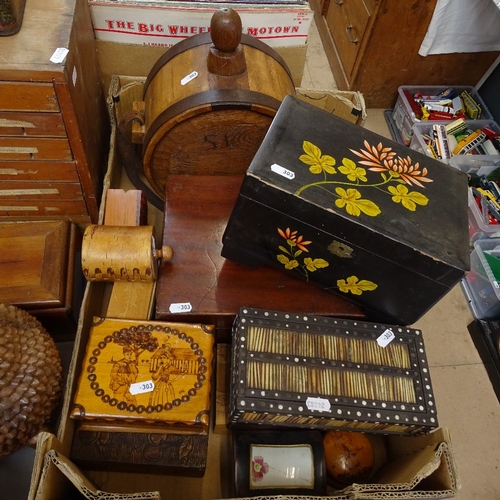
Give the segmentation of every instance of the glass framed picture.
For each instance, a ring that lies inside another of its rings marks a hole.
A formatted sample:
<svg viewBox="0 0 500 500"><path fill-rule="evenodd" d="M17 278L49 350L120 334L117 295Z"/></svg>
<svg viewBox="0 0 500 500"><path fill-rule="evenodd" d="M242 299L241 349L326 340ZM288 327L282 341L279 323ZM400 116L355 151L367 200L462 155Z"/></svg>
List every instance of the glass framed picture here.
<svg viewBox="0 0 500 500"><path fill-rule="evenodd" d="M233 449L235 492L235 496L253 496L269 494L308 495L323 495L326 491L326 475L321 432L312 430L299 431L242 431L233 433Z"/></svg>

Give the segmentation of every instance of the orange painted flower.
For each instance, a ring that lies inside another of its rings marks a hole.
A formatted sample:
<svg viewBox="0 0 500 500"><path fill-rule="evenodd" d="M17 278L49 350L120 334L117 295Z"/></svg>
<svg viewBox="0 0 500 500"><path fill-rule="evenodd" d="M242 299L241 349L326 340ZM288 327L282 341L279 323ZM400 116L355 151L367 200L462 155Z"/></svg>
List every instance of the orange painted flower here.
<svg viewBox="0 0 500 500"><path fill-rule="evenodd" d="M291 239L295 240L296 236L298 231L294 231L292 232L288 227L284 232L282 229L278 228L277 229L281 237L282 236L284 238L288 240Z"/></svg>
<svg viewBox="0 0 500 500"><path fill-rule="evenodd" d="M380 142L377 146L371 146L365 139L364 143L366 150L361 149L360 151L350 150L355 154L364 160L358 163L369 166L369 170L379 172L389 171L395 177L400 177L406 183L412 185L412 184L424 187L420 182L434 182L427 177L428 172L426 168L420 169L419 163L413 164L412 160L409 156L405 158L400 157L390 148L386 147L384 148Z"/></svg>
<svg viewBox="0 0 500 500"><path fill-rule="evenodd" d="M277 228L278 232L279 232L280 236L287 240L287 243L292 247L298 247L301 251L309 252L305 245L309 245L313 241L304 241L302 236L297 236L298 231L292 231L288 227L284 232L281 228Z"/></svg>

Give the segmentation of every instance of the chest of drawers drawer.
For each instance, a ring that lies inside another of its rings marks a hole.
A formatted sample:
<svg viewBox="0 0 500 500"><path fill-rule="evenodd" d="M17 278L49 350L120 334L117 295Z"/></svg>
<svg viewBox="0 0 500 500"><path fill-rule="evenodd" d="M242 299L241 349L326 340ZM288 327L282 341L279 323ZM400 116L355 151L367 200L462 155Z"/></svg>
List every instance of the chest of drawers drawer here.
<svg viewBox="0 0 500 500"><path fill-rule="evenodd" d="M0 110L11 111L27 111L56 112L60 111L54 87L51 83L34 83L28 82L4 81L0 83Z"/></svg>
<svg viewBox="0 0 500 500"><path fill-rule="evenodd" d="M358 52L370 18L370 13L367 6L363 0L326 0L322 10L325 12L325 19L335 43L339 50L340 57L345 71L349 75L354 66Z"/></svg>
<svg viewBox="0 0 500 500"><path fill-rule="evenodd" d="M17 136L21 137L25 136L58 137L66 137L66 131L61 113L20 112L12 112L0 111L0 136Z"/></svg>
<svg viewBox="0 0 500 500"><path fill-rule="evenodd" d="M8 136L10 137L0 137L0 160L31 160L35 161L44 160L72 160L73 156L67 138L20 137Z"/></svg>
<svg viewBox="0 0 500 500"><path fill-rule="evenodd" d="M79 178L76 166L74 162L66 161L59 161L55 162L47 161L39 161L35 163L31 161L0 161L0 183L4 182L13 181L19 182L24 181L42 182L51 181L68 182L79 183Z"/></svg>
<svg viewBox="0 0 500 500"><path fill-rule="evenodd" d="M81 186L77 183L40 182L36 183L28 181L17 181L15 182L4 182L0 183L0 200L28 200L47 201L51 200L64 201L80 201L83 197Z"/></svg>
<svg viewBox="0 0 500 500"><path fill-rule="evenodd" d="M109 148L109 121L98 63L88 2L81 0L46 0L42 2L26 2L22 29L14 36L2 38L0 52L0 202L0 222L45 219L68 219L82 227L90 222L97 223ZM64 50L64 57L53 58Z"/></svg>
<svg viewBox="0 0 500 500"><path fill-rule="evenodd" d="M88 224L90 221L88 216L86 204L83 199L78 201L58 200L0 200L0 218L7 218L19 220L21 218L27 220L43 218L59 218L70 217L77 224ZM4 223L6 219L0 219Z"/></svg>

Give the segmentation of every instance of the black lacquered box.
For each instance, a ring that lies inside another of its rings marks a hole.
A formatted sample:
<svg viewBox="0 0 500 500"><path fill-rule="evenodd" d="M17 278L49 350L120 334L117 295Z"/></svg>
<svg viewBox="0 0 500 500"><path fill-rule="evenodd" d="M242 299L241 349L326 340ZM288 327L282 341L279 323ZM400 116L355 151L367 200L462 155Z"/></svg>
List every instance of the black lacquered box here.
<svg viewBox="0 0 500 500"><path fill-rule="evenodd" d="M321 110L292 96L286 96L266 136L246 173L238 198L224 233L222 256L249 267L268 265L351 299L364 307L370 320L411 325L451 289L468 271L470 254L468 236L467 175L450 166Z"/></svg>
<svg viewBox="0 0 500 500"><path fill-rule="evenodd" d="M229 426L235 428L262 426L274 426L329 430L341 429L392 434L418 434L438 427L437 415L421 330L383 324L248 308L242 308L235 319L232 346Z"/></svg>

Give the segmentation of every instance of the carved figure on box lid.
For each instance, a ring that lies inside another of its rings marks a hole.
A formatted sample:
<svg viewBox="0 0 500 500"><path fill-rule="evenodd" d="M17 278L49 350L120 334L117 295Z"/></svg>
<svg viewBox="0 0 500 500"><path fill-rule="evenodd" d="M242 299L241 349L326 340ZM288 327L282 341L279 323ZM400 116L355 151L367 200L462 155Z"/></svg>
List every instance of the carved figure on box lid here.
<svg viewBox="0 0 500 500"><path fill-rule="evenodd" d="M145 422L155 424L166 424L181 423L207 428L208 422L211 365L213 341L212 326L171 323L94 318L94 324L91 331L75 397L72 418L97 422Z"/></svg>

